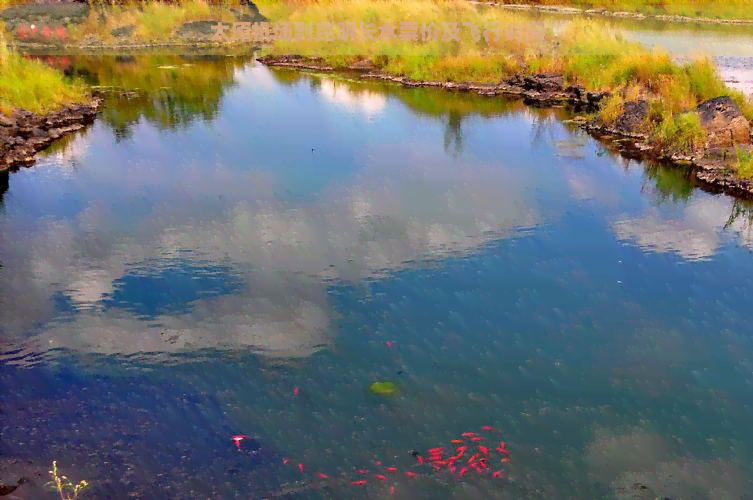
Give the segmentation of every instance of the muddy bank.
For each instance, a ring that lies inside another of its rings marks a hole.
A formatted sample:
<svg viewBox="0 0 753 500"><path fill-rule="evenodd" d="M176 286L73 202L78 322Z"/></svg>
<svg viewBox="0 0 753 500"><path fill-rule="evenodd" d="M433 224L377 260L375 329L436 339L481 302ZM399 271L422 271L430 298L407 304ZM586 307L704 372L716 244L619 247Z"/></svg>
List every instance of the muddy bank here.
<svg viewBox="0 0 753 500"><path fill-rule="evenodd" d="M73 105L45 115L41 115L21 110L17 111L9 116L0 113L0 172L33 165L35 161L35 155L47 148L56 140L66 135L81 129L93 122L102 105L102 99L95 95L88 103Z"/></svg>
<svg viewBox="0 0 753 500"><path fill-rule="evenodd" d="M753 25L753 20L727 19L722 19L702 17L694 17L674 15L654 14L648 14L636 12L621 11L617 11L601 8L583 9L583 8L548 5L506 4L492 1L488 2L473 0L467 0L472 3L481 5L494 6L514 10L519 10L558 14L600 16L613 17L638 20L651 19L662 21L680 23L703 23L737 25Z"/></svg>
<svg viewBox="0 0 753 500"><path fill-rule="evenodd" d="M522 99L526 105L542 107L564 106L579 115L572 121L598 140L609 144L626 158L642 161L649 160L686 169L701 188L714 193L723 193L753 200L753 180L739 178L734 169L737 161L736 147L751 151L751 127L734 102L728 97L719 97L700 104L693 112L698 113L702 125L707 134L704 146L693 155L683 154L664 146L651 143L649 138L639 131L648 114L648 102L626 103L622 113L613 125L604 124L599 118L589 119L582 115L596 112L610 94L606 92L590 92L579 86L565 86L561 74L518 75L492 83L420 81L386 74L365 60L346 68L335 68L327 64L322 58L293 55L259 57L258 61L268 66L324 72L340 71L353 73L357 78L387 81L411 87L439 87L454 91L471 92L490 97L501 96L514 99Z"/></svg>

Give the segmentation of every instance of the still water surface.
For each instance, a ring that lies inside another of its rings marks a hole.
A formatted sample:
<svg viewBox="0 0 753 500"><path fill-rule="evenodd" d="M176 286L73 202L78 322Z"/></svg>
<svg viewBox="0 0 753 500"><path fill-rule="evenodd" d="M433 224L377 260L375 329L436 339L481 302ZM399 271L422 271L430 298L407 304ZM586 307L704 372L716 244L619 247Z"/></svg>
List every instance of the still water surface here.
<svg viewBox="0 0 753 500"><path fill-rule="evenodd" d="M486 424L498 427L512 452L503 481L464 480L488 492L482 498L609 498L638 481L672 498L742 499L750 493L753 383L750 302L753 267L750 205L697 190L681 172L622 160L563 121L563 111L532 110L502 100L304 75L266 68L245 57L195 62L164 56L119 60L108 58L72 60L78 71L100 85L121 84L148 90L137 99L113 99L95 125L52 149L35 167L10 174L0 207L1 375L9 415L2 427L2 454L73 466L78 475L118 485L107 494L116 499L137 491L145 498L244 498L298 477L278 459L283 456L329 474L373 466L374 459L402 467L412 464L411 450L424 450ZM399 485L404 498L471 498L459 479ZM235 458L230 436L240 433L256 435L270 455L263 462ZM333 498L388 498L389 483L329 491ZM367 384L383 378L399 382L401 396L381 402L363 392ZM173 482L171 497L160 487ZM314 490L296 498L318 498Z"/></svg>

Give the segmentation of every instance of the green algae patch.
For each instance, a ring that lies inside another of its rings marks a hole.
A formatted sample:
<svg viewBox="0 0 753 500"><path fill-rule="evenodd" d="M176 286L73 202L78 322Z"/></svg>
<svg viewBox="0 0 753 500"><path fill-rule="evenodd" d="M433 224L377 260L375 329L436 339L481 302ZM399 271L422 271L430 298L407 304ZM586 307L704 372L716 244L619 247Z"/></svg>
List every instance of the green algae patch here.
<svg viewBox="0 0 753 500"><path fill-rule="evenodd" d="M376 381L368 386L368 390L372 395L384 397L389 397L397 395L399 392L399 388L397 384L393 382L389 381Z"/></svg>

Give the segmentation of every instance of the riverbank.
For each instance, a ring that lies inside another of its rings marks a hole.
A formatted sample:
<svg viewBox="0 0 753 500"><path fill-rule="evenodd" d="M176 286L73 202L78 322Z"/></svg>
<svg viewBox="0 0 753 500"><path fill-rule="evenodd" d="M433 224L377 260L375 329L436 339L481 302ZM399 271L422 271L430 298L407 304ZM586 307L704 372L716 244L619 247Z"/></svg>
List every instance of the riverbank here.
<svg viewBox="0 0 753 500"><path fill-rule="evenodd" d="M698 57L683 65L676 64L670 55L627 41L592 21L577 20L566 23L559 32L531 23L526 16L503 9L479 10L466 2L353 1L337 3L336 11L330 4L300 6L272 5L263 7L270 19L301 23L363 21L378 26L413 18L442 27L449 19L461 26L502 26L498 37L466 30L457 40L444 42L440 38L340 42L340 33L328 41L293 42L276 40L268 45L259 61L269 65L320 71L358 71L361 78L386 80L410 86L435 86L493 96L523 98L527 103L541 106L568 105L581 115L584 129L603 138L610 136L621 142L626 154L695 168L702 183L740 195L753 196L748 156L751 145L749 120L753 119L753 104L748 97L725 86L710 58Z"/></svg>
<svg viewBox="0 0 753 500"><path fill-rule="evenodd" d="M239 22L251 23L267 21L252 2L228 2L216 5L203 0L183 0L176 3L146 2L134 5L89 5L84 3L30 4L14 5L0 12L6 35L20 49L56 48L69 50L116 49L122 51L162 48L220 47L245 43L241 42L216 41L214 27L219 23L230 25Z"/></svg>
<svg viewBox="0 0 753 500"><path fill-rule="evenodd" d="M38 61L27 59L16 53L6 49L4 43L0 49L0 172L33 164L35 154L49 147L53 141L82 128L92 122L102 103L101 99L93 95L81 81L66 79L62 73Z"/></svg>
<svg viewBox="0 0 753 500"><path fill-rule="evenodd" d="M322 72L354 72L357 79L386 81L409 87L440 87L450 91L471 92L488 97L502 96L506 98L521 99L528 105L543 107L565 106L582 115L574 117L573 122L598 139L608 142L627 158L639 160L653 160L678 167L691 169L692 174L707 191L723 193L753 200L753 180L741 176L736 171L740 165L741 157L750 154L750 126L731 98L725 97L715 98L698 105L695 111L703 124L708 127L715 122L717 130L709 138L744 132L747 136L748 145L727 147L723 140L698 154L686 154L653 142L647 135L635 131L635 126L647 110L647 106L628 104L613 125L607 124L600 116L586 117L603 109L611 94L607 92L590 92L581 86L565 86L562 75L555 74L523 75L519 74L495 83L450 82L419 80L387 74L365 59L347 67L330 65L324 58L285 55L260 57L258 61L268 66Z"/></svg>
<svg viewBox="0 0 753 500"><path fill-rule="evenodd" d="M496 6L508 9L534 11L559 14L574 15L602 16L641 20L650 19L676 23L700 23L742 25L748 25L753 24L753 3L745 0L734 2L700 4L696 3L671 3L659 4L647 1L637 1L595 5L590 2L581 0L569 0L559 1L554 4L548 4L544 2L515 2L485 1L469 0L473 3Z"/></svg>

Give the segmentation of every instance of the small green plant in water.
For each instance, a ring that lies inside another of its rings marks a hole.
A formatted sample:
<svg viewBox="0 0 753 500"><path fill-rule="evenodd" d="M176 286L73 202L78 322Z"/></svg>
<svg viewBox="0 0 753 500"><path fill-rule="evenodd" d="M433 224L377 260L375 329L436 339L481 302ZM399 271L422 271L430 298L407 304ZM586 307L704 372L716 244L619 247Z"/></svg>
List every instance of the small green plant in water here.
<svg viewBox="0 0 753 500"><path fill-rule="evenodd" d="M78 485L74 485L66 476L62 476L58 474L57 463L53 460L53 469L50 473L54 479L46 484L49 486L53 486L59 493L61 500L74 500L78 499L79 493L90 484L84 480L80 481ZM73 493L66 493L66 490L71 490Z"/></svg>
<svg viewBox="0 0 753 500"><path fill-rule="evenodd" d="M368 388L371 393L378 396L395 396L398 392L398 386L394 382L386 381L377 381L370 384Z"/></svg>
<svg viewBox="0 0 753 500"><path fill-rule="evenodd" d="M737 160L736 165L736 169L740 177L747 179L753 178L753 152L747 151L740 148L736 148L736 154Z"/></svg>

